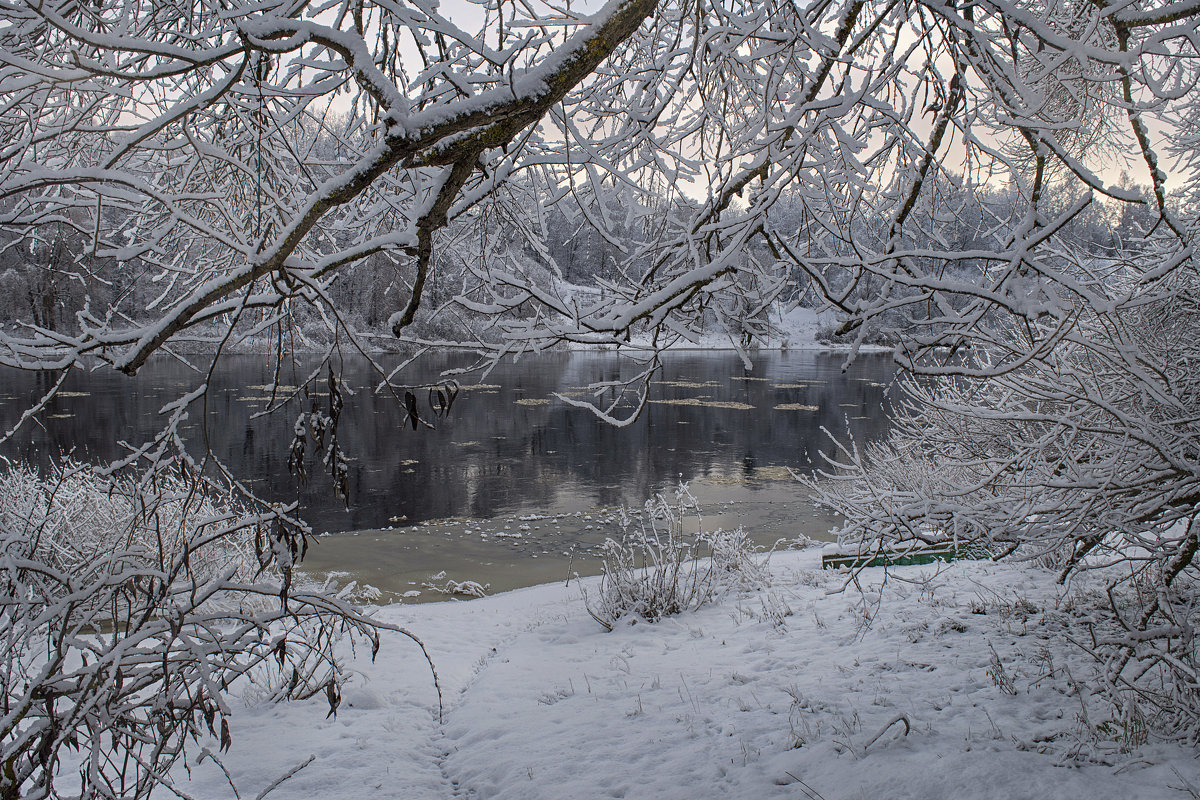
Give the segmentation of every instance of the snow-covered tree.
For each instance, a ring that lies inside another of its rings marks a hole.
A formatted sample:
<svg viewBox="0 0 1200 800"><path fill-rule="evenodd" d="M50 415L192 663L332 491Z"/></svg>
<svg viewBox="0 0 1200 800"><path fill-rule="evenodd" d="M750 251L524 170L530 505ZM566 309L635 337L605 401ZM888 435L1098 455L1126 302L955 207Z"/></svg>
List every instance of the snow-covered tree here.
<svg viewBox="0 0 1200 800"><path fill-rule="evenodd" d="M396 301L390 328L402 338L421 306L438 250L480 250L471 236L437 238L449 223L510 228L488 258L468 263L458 304L497 316L504 351L571 340L620 341L635 327L685 337L699 312L727 291L751 317L782 290L784 273L806 272L831 302L857 319L926 305L938 320L899 353L913 367L942 345L974 337L989 315L1038 317L1022 275L1071 286L1054 260L1058 232L1100 195L1155 209L1161 247L1186 249L1187 212L1168 201L1166 177L1151 141L1169 127L1187 172L1195 14L1190 4L1109 7L1101 3L972 3L614 2L587 12L534 3L467 3L451 8L404 2L196 4L183 11L134 2L5 4L2 45L4 227L20 241L52 242L73 228L95 277L135 260L151 271L160 291L152 298L95 300L59 331L36 321L5 341L4 364L61 369L93 356L131 374L153 353L207 321L254 314L266 319L291 302L330 304L333 279L374 255L403 263L410 284ZM547 221L564 213L597 233L618 266L602 299L563 293L551 281L559 254L540 246ZM1131 147L1151 183L1149 198L1107 182L1095 166ZM981 233L965 251L947 234L968 214ZM999 208L981 203L975 187L1005 184L1013 201ZM1045 204L1053 180L1077 187L1070 207ZM654 235L629 238L641 218ZM439 269L463 269L462 259L447 258Z"/></svg>

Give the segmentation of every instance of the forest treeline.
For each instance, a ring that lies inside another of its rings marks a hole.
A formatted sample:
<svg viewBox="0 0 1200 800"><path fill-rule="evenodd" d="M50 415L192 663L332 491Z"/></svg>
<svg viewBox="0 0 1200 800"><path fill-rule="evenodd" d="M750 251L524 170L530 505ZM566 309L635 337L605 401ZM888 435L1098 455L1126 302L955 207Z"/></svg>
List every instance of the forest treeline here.
<svg viewBox="0 0 1200 800"><path fill-rule="evenodd" d="M518 263L537 281L563 290L603 296L606 287L638 276L639 265L629 263L627 253L644 251L695 211L695 203L677 192L663 193L656 202L647 202L646 195L597 184L586 191L568 191L534 215L509 215L506 202L482 206L454 221L439 235L423 307L418 312L415 334L431 340L488 337L490 317L457 300L471 297L471 275ZM131 323L145 322L160 312L171 282L170 271L137 258L126 260L95 257L87 232L65 221L39 229L37 239L0 230L0 325L31 325L53 332L76 330L78 314L86 309L112 309ZM929 245L966 254L974 250L990 252L1013 232L1026 208L1018 192L1002 186L953 186L943 179L940 194L946 213L931 209L936 231L914 228L904 233L912 250ZM389 338L388 320L410 297L415 273L413 260L377 252L344 269L329 294L345 326L386 346ZM1118 261L1143 245L1157 218L1148 206L1097 198L1071 220L1062 233L1098 259ZM778 259L766 239L760 236L742 256L766 265L774 261L786 286L774 310L821 306L806 274ZM784 196L769 211L770 226L803 245L808 220L802 199ZM865 342L890 345L907 328L912 308L873 319ZM290 309L304 334L323 346L331 336L330 320L300 304ZM882 217L857 216L854 229L864 242L877 242L886 234ZM1066 208L1079 201L1078 191L1051 184L1048 194L1053 207ZM726 298L719 318L726 326L745 322L747 309ZM969 279L986 265L964 257L947 268ZM879 279L865 275L851 296L872 297L878 290ZM247 312L238 328L252 331L275 311ZM853 339L830 328L820 332L829 341ZM746 327L746 344L756 343L754 334L765 329ZM1121 183L1142 194L1148 191L1123 177ZM133 223L113 218L112 227ZM718 324L710 313L708 325Z"/></svg>

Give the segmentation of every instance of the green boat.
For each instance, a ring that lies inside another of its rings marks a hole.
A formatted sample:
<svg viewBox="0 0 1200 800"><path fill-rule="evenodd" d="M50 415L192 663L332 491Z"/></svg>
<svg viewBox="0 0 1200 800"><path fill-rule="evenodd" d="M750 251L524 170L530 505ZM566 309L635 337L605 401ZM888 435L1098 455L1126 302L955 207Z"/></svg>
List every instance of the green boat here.
<svg viewBox="0 0 1200 800"><path fill-rule="evenodd" d="M990 558L992 554L987 548L979 544L959 544L947 543L943 545L923 545L900 549L887 549L859 554L827 553L822 556L822 569L830 569L890 566L923 565L938 562L948 562L965 559L978 560Z"/></svg>

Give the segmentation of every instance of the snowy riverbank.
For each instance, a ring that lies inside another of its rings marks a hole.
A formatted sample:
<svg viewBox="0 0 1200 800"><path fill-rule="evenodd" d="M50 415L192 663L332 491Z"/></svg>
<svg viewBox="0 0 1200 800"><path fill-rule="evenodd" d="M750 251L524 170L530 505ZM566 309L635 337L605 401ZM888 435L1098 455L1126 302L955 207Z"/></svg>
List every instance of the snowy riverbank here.
<svg viewBox="0 0 1200 800"><path fill-rule="evenodd" d="M843 317L833 310L818 311L810 308L798 307L785 311L775 306L769 316L773 334L764 339L755 341L752 350L797 350L827 352L848 352L854 348L851 342L837 344L817 339L821 332L835 328ZM270 332L228 338L226 329L218 325L200 326L192 337L173 344L176 353L197 355L214 353L219 345L226 354L275 354L278 345ZM411 353L417 349L416 345L398 343L390 333L379 330L359 329L355 335L365 351L372 354ZM666 350L736 350L728 332L713 325L693 341L682 339L662 348ZM289 345L290 353L323 353L329 350L328 332L316 325L306 332L298 328L299 336ZM574 351L608 350L613 346L573 343L556 347ZM652 339L647 335L634 335L629 342L634 348L653 349ZM893 348L874 344L863 344L859 352L890 352Z"/></svg>
<svg viewBox="0 0 1200 800"><path fill-rule="evenodd" d="M820 311L810 308L798 307L785 311L776 306L769 315L773 333L764 339L756 339L750 352L765 350L804 351L847 353L855 349L852 339L843 343L834 343L819 337L838 326L844 317L831 310ZM669 351L703 350L730 351L736 350L737 346L727 331L712 326L692 340L682 338L662 348ZM648 335L635 335L629 340L632 346L648 350L655 348L652 339ZM857 348L857 352L870 353L892 352L893 347L875 344L863 344ZM598 349L593 345L576 343L568 346L570 350L585 351Z"/></svg>
<svg viewBox="0 0 1200 800"><path fill-rule="evenodd" d="M865 592L834 593L845 577L820 570L816 550L774 554L768 582L731 593L707 608L657 623L624 625L607 634L586 612L578 581L527 588L477 601L385 607L379 617L405 626L424 639L438 668L446 707L442 724L429 671L416 647L390 633L376 662L360 651L336 718L328 718L324 698L275 706L248 704L234 710L232 749L221 757L243 798L251 798L312 754L315 759L267 796L271 798L510 798L560 800L572 798L906 798L964 800L971 798L1181 798L1200 783L1200 770L1190 750L1153 741L1121 753L1119 726L1101 697L1080 697L1073 687L1095 666L1061 637L1064 619L1102 601L1092 586L1080 585L1067 597L1049 573L1019 565L960 562L951 566L895 569L875 610L882 570L861 573ZM190 781L181 767L173 773L181 791L198 799L231 796L225 776L208 760L198 766L192 752Z"/></svg>

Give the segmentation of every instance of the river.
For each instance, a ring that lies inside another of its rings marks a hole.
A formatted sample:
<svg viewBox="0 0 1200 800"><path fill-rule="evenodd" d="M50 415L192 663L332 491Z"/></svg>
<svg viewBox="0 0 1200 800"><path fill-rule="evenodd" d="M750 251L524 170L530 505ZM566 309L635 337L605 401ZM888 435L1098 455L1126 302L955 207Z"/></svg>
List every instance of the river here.
<svg viewBox="0 0 1200 800"><path fill-rule="evenodd" d="M271 401L272 367L263 356L225 356L212 375L207 402L193 405L183 433L198 449L204 443L254 490L273 500L296 500L319 536L305 566L314 574L343 573L384 590L386 599L412 592L436 596L421 584L470 579L499 590L596 569L589 548L619 530L614 521L621 507L637 508L658 492L670 497L683 481L700 504L704 528L745 526L760 544L802 535L822 539L836 521L813 508L788 471L809 472L831 444L827 431L864 443L886 433L893 366L888 356L862 355L843 372L844 355L804 351L759 353L749 371L731 351L670 352L651 386L650 402L635 424L616 428L554 397L555 393L579 397L589 383L626 376L636 369L612 353L560 353L501 364L483 378L468 377L448 416L431 416L424 391L416 392L423 416L436 427L412 430L394 396L374 392L380 378L363 358L347 359L339 365L346 394L339 435L349 461L349 503L334 499L329 480L310 454L310 481L301 486L286 467L295 416L312 401L324 405L325 379L310 385L310 396L281 402L314 368L303 359L288 364L279 378L281 409L262 416ZM163 357L151 361L134 380L106 370L73 374L59 397L0 454L42 463L67 452L82 460L106 462L125 452L119 442L142 442L163 424L158 410L174 397L205 382L205 366ZM0 424L7 430L45 386L49 376L6 370L0 374ZM442 370L465 363L462 356L440 355L423 359L404 378L411 385L435 381Z"/></svg>

